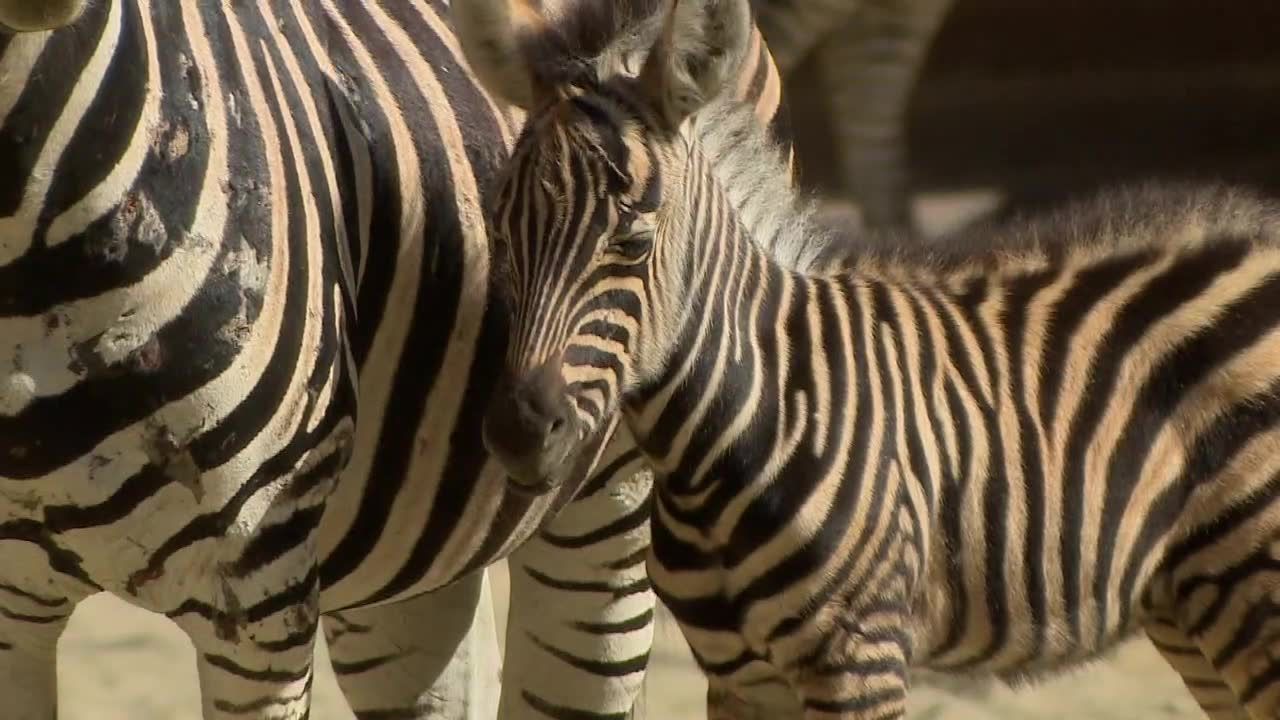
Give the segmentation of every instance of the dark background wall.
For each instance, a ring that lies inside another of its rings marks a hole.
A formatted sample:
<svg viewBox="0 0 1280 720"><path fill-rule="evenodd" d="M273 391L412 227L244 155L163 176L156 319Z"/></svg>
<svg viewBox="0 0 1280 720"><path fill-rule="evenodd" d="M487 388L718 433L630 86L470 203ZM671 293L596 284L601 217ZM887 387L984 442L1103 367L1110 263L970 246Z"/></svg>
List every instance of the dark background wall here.
<svg viewBox="0 0 1280 720"><path fill-rule="evenodd" d="M959 0L937 36L909 109L908 136L915 189L927 191L993 185L1007 192L1013 204L1035 204L1118 180L1153 177L1222 178L1280 191L1280 2L1270 0ZM804 82L820 77L813 68L803 68L787 86L800 139L799 158L804 179L829 185L829 137L823 119L812 113L814 87Z"/></svg>

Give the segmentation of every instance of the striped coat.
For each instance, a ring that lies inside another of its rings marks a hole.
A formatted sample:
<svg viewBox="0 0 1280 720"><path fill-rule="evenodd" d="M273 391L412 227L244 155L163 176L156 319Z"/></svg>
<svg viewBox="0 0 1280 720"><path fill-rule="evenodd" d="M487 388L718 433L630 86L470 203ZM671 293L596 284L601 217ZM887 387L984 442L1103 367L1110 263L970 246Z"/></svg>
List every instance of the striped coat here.
<svg viewBox="0 0 1280 720"><path fill-rule="evenodd" d="M1277 651L1280 511L1280 205L1242 191L1216 187L1118 189L1046 217L935 244L864 247L847 257L811 225L808 208L789 187L785 162L744 105L723 91L745 51L749 14L743 1L678 5L639 79L574 77L547 88L539 56L513 52L505 58L537 98L492 206L495 242L505 263L499 296L513 315L505 375L485 421L485 441L521 483L536 487L548 467L590 448L591 439L621 416L658 478L647 568L709 679L711 718L739 717L737 704L761 682L783 677L812 719L903 718L911 667L1024 682L1098 657L1124 638L1145 631L1211 718L1269 717L1280 715L1280 655Z"/></svg>
<svg viewBox="0 0 1280 720"><path fill-rule="evenodd" d="M482 206L519 121L481 90L463 63L447 6L433 2L215 3L103 0L31 23L14 0L0 4L0 22L23 31L74 20L65 30L0 35L0 275L0 674L16 717L49 717L55 700L54 645L77 601L101 589L176 620L197 647L206 717L303 716L310 684L311 639L322 616L340 683L360 716L473 717L494 714L495 642L483 567L513 552L513 609L502 717L626 713L638 688L651 635L652 600L641 564L648 483L625 446L611 448L577 497L531 498L512 491L480 442L479 421L505 340L503 319L487 300L491 271ZM740 86L769 118L778 108L778 79L762 43ZM534 542L523 545L556 507L563 511Z"/></svg>

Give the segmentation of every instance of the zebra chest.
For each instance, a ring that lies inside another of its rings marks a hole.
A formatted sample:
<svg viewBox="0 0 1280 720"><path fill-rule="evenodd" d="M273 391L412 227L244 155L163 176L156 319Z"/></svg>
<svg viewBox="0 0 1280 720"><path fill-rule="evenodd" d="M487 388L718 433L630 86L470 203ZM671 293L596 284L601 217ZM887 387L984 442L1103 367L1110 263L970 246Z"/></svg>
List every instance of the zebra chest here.
<svg viewBox="0 0 1280 720"><path fill-rule="evenodd" d="M721 546L710 541L708 534L664 523L654 518L648 570L655 592L675 618L699 665L708 673L716 674L718 667L743 663L754 664L769 657L766 643L751 643L744 633L742 600L732 590L743 573L728 562Z"/></svg>
<svg viewBox="0 0 1280 720"><path fill-rule="evenodd" d="M787 523L765 523L779 530L772 542L749 552L735 532L738 522L715 522L687 510L678 499L659 491L659 509L653 514L649 574L656 593L673 614L700 663L709 671L722 664L768 664L773 653L770 629L788 618L789 608L768 599L778 588L772 586L769 559L783 546L796 547ZM713 514L723 520L727 517L721 513Z"/></svg>

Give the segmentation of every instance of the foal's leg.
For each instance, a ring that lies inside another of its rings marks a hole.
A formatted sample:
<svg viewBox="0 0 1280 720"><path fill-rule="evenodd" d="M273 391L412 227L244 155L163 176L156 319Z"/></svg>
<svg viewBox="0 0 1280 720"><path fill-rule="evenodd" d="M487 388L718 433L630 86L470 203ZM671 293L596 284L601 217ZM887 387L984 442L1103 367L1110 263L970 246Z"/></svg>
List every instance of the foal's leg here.
<svg viewBox="0 0 1280 720"><path fill-rule="evenodd" d="M1158 651L1180 676L1193 697L1210 720L1243 720L1247 716L1236 700L1235 694L1192 639L1168 618L1151 619L1145 623L1146 633Z"/></svg>
<svg viewBox="0 0 1280 720"><path fill-rule="evenodd" d="M906 716L907 685L906 650L899 635L882 628L863 633L859 631L839 631L838 637L827 639L828 652L792 676L802 699L806 720L900 720Z"/></svg>
<svg viewBox="0 0 1280 720"><path fill-rule="evenodd" d="M1184 589L1184 597L1189 597L1180 616L1180 624L1230 689L1248 717L1268 720L1280 717L1280 561L1278 547L1257 552L1224 572L1202 575Z"/></svg>

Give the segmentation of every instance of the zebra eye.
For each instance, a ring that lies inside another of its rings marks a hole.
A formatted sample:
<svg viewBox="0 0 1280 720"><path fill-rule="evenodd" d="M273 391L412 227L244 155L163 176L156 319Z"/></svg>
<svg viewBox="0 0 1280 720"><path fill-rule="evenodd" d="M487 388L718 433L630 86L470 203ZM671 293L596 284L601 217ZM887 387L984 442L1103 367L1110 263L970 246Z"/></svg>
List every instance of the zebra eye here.
<svg viewBox="0 0 1280 720"><path fill-rule="evenodd" d="M612 237L608 245L608 252L612 255L621 257L631 261L641 261L646 257L651 246L651 233L644 231L630 231L617 234Z"/></svg>

